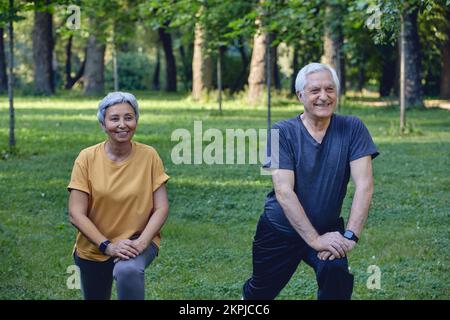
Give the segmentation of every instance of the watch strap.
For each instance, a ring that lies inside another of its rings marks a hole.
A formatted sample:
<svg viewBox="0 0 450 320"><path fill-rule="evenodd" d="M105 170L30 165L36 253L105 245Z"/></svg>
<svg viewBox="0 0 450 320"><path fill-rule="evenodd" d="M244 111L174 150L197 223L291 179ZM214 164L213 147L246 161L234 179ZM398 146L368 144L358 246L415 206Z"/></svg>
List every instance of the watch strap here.
<svg viewBox="0 0 450 320"><path fill-rule="evenodd" d="M111 242L108 240L106 240L102 242L99 246L99 250L104 254L105 254L105 252L107 248L107 247Z"/></svg>

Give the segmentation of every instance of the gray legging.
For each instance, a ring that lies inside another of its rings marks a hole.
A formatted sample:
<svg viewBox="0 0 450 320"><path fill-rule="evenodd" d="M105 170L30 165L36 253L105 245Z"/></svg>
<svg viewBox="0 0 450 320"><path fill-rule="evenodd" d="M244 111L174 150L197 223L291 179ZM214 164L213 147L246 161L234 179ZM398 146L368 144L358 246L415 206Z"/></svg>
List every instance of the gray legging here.
<svg viewBox="0 0 450 320"><path fill-rule="evenodd" d="M111 296L112 284L113 278L116 280L117 294L119 300L145 300L145 290L144 271L158 254L158 247L152 242L150 246L143 251L139 256L114 263L114 258L111 258L104 262L92 261L80 258L75 251L74 256L75 263L80 269L81 286L85 300L109 300Z"/></svg>

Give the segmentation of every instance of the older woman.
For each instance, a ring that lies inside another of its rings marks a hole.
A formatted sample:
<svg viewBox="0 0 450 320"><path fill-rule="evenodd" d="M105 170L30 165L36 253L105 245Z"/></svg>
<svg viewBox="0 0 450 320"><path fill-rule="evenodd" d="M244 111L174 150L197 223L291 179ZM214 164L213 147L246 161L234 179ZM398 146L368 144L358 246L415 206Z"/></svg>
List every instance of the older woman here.
<svg viewBox="0 0 450 320"><path fill-rule="evenodd" d="M69 200L69 211L70 221L79 231L77 235L73 256L76 264L80 270L82 291L85 299L110 299L113 277L116 281L118 299L145 299L144 270L158 254L160 239L160 231L168 215L168 203L165 184L169 177L165 174L163 164L155 149L146 145L131 140L136 130L139 114L138 104L133 94L122 92L114 92L109 94L99 103L97 116L102 128L108 136L108 140L82 150L75 161L68 189L70 193Z"/></svg>

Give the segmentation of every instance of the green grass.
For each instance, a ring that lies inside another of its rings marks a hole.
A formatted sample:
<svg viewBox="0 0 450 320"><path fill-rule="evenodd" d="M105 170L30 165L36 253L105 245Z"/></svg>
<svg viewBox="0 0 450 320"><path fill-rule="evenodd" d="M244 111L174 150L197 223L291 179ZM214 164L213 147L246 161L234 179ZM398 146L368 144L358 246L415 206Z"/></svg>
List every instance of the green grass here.
<svg viewBox="0 0 450 320"><path fill-rule="evenodd" d="M135 140L152 145L158 150L171 177L169 184L170 216L164 227L160 255L146 271L147 299L240 299L242 284L251 275L251 246L257 220L262 210L265 195L271 188L270 176L260 176L259 165L174 165L169 157L176 142L170 140L171 133L177 128L193 129L193 120L203 120L203 132L208 128L264 128L266 112L263 107L250 107L238 100L225 100L223 115L219 115L214 102L196 103L181 95L140 94L141 117ZM349 258L351 269L355 276L354 299L450 299L449 259L450 191L450 111L436 109L408 111L409 134L400 136L396 132L399 111L393 107L365 107L348 99L341 113L357 115L366 123L381 154L374 162L375 192L369 218L361 240ZM81 291L67 289L68 267L74 263L70 256L76 231L67 218L67 187L73 162L79 151L104 139L95 117L98 98L86 98L70 94L47 98L25 97L15 99L17 149L15 155L8 154L8 106L6 97L0 97L0 181L0 299L81 299ZM315 299L317 289L313 271L302 263L291 281L281 293L278 299ZM274 98L273 121L296 115L302 108L293 100ZM369 265L377 265L381 271L381 290L369 290L366 286ZM345 217L350 207L353 187L350 185L343 211Z"/></svg>

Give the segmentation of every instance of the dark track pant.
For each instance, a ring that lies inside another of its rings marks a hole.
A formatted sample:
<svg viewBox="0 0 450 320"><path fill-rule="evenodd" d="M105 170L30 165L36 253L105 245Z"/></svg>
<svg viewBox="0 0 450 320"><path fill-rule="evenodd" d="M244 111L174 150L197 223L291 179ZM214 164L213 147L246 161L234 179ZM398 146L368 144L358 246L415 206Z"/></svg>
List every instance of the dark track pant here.
<svg viewBox="0 0 450 320"><path fill-rule="evenodd" d="M124 260L114 263L114 258L111 258L104 262L92 261L80 258L75 251L74 256L75 263L80 269L81 286L85 300L109 300L111 296L112 285L113 277L116 281L117 295L119 300L145 300L145 284L144 273L145 269L154 259L158 254L158 248L152 241L151 245L135 258Z"/></svg>
<svg viewBox="0 0 450 320"><path fill-rule="evenodd" d="M318 299L321 300L331 299L336 300L347 300L351 298L353 287L353 275L349 273L347 258L322 261L317 256L317 252L306 244L300 237L288 237L275 230L263 215L259 220L253 243L253 273L251 278L244 283L243 294L243 298L250 300L265 300L274 299L285 286L293 275L302 260L314 269L318 286Z"/></svg>

